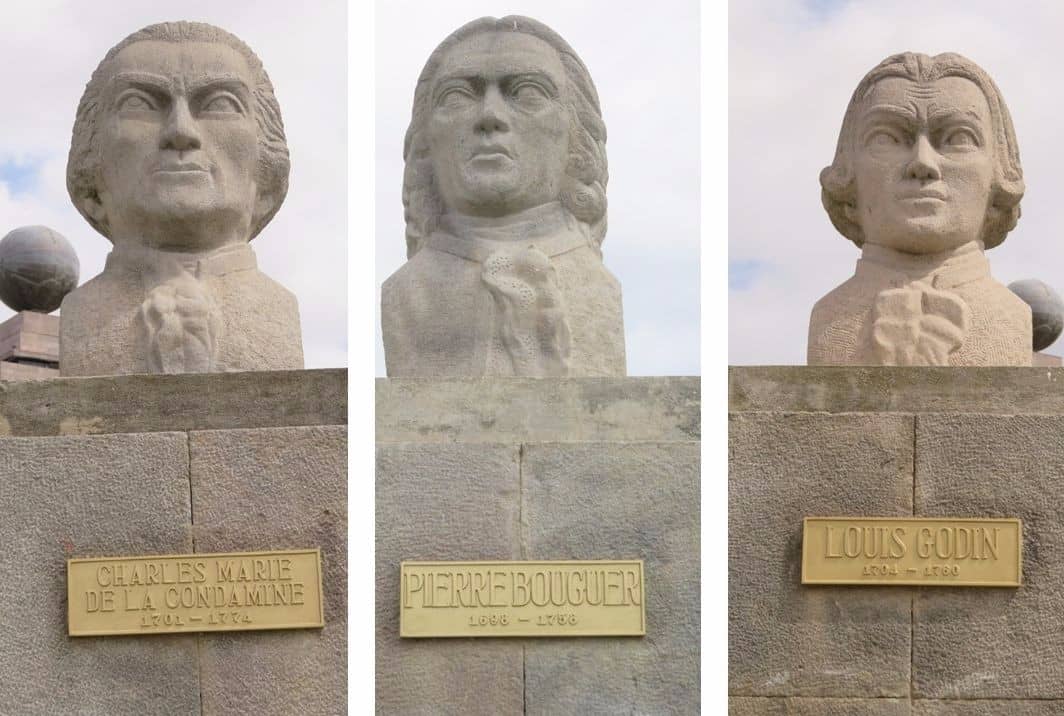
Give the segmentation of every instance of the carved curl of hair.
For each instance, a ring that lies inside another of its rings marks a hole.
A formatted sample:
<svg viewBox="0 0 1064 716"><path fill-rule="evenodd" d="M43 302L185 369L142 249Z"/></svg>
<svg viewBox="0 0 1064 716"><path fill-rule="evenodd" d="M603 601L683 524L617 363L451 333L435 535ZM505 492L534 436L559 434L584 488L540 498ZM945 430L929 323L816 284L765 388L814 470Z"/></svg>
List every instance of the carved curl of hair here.
<svg viewBox="0 0 1064 716"><path fill-rule="evenodd" d="M257 236L278 211L287 193L290 162L282 118L272 84L260 60L243 41L223 29L203 23L181 21L153 24L129 35L110 50L93 73L80 100L73 129L67 168L67 189L75 207L98 232L110 239L108 227L95 221L83 208L84 198L98 199L97 183L100 160L95 147L98 117L106 81L110 76L107 65L126 47L140 41L191 42L209 42L223 44L237 51L245 58L252 73L254 85L252 90L258 139L258 150L256 179L259 203L263 208L252 219L251 239Z"/></svg>
<svg viewBox="0 0 1064 716"><path fill-rule="evenodd" d="M475 35L488 32L520 32L543 40L557 51L566 74L565 103L569 111L570 136L568 162L559 200L578 220L588 225L593 248L599 251L607 229L607 209L606 188L608 176L605 146L606 130L601 114L597 92L586 67L566 41L544 24L524 16L509 16L500 19L485 17L466 24L449 36L433 51L419 77L415 93L411 122L405 136L403 197L408 258L413 256L436 227L445 209L436 187L427 147L422 130L431 112L431 93L434 76L445 53L458 42Z"/></svg>
<svg viewBox="0 0 1064 716"><path fill-rule="evenodd" d="M998 246L1015 226L1020 216L1020 202L1025 190L1017 143L1011 117L1000 91L988 74L973 62L956 53L945 53L930 57L924 54L905 52L888 57L867 74L855 89L845 113L833 163L821 171L822 202L833 224L839 232L861 247L865 238L862 228L847 216L847 207L851 216L856 205L856 186L853 168L853 154L856 150L857 117L859 106L878 81L892 76L917 82L931 82L944 77L957 77L969 80L979 87L988 102L994 135L995 157L995 171L990 200L981 238L986 249Z"/></svg>

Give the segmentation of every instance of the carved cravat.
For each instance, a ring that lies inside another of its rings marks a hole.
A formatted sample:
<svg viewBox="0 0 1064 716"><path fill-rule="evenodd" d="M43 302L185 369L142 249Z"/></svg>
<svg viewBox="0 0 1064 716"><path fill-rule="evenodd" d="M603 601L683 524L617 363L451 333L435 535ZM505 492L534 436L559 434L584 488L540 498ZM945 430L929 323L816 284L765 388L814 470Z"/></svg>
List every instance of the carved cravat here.
<svg viewBox="0 0 1064 716"><path fill-rule="evenodd" d="M873 322L868 352L879 365L948 365L949 355L961 347L968 335L971 323L971 310L962 297L952 290L970 282L989 277L989 264L978 245L974 242L945 255L911 255L874 245L866 245L856 271L858 278L872 272L891 271L894 275L889 281L889 287L879 292L874 299L872 310Z"/></svg>
<svg viewBox="0 0 1064 716"><path fill-rule="evenodd" d="M566 376L570 370L571 333L563 294L559 287L552 258L589 245L589 240L580 223L574 220L556 202L520 214L504 226L471 217L445 217L442 228L430 237L428 244L431 248L482 264L480 279L494 300L493 338L488 349L487 364L489 374L510 374L518 376Z"/></svg>
<svg viewBox="0 0 1064 716"><path fill-rule="evenodd" d="M206 279L211 276L221 276L237 271L256 269L257 265L253 251L245 244L221 248L205 256L161 251L134 246L118 248L107 257L107 269L127 269L140 275L146 296L137 313L138 349L145 353L148 370L155 373L209 372L226 370L218 359L224 324L218 300Z"/></svg>

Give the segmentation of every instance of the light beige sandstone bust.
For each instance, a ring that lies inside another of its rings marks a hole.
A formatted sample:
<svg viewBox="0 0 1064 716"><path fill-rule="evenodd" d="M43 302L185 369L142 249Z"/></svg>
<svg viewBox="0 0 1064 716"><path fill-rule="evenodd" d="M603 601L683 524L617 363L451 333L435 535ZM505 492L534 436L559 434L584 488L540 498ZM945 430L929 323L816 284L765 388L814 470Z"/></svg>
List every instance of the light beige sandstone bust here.
<svg viewBox="0 0 1064 716"><path fill-rule="evenodd" d="M279 107L262 63L242 41L222 29L199 23L177 22L152 25L127 37L107 54L87 85L78 108L67 169L67 187L73 203L88 222L114 245L102 273L68 295L61 305L60 368L63 376L296 369L304 367L297 302L291 293L259 271L249 243L277 212L288 190L289 158Z"/></svg>
<svg viewBox="0 0 1064 716"><path fill-rule="evenodd" d="M532 376L601 376L626 374L620 285L601 261L601 246L606 230L606 135L595 88L586 67L562 38L536 20L516 16L475 20L450 35L431 55L416 86L412 119L405 141L404 205L406 210L408 261L382 286L382 326L388 377Z"/></svg>
<svg viewBox="0 0 1064 716"><path fill-rule="evenodd" d="M991 277L984 251L1001 243L1019 218L1024 185L1013 124L998 87L981 68L957 54L928 55L905 53L889 57L868 73L855 90L845 115L833 164L820 173L823 203L836 229L863 249L854 276L819 300L812 310L808 347L808 364L929 365L1031 365L1031 313L1028 305Z"/></svg>

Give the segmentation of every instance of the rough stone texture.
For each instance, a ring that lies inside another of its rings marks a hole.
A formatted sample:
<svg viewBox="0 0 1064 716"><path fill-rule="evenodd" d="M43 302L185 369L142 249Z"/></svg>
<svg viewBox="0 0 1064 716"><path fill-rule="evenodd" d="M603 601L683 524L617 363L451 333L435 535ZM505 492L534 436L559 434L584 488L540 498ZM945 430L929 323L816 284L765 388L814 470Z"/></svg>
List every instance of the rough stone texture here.
<svg viewBox="0 0 1064 716"><path fill-rule="evenodd" d="M0 438L0 571L6 576L0 583L0 712L26 714L199 714L200 695L195 636L90 637L73 639L66 635L66 558L191 552L187 436L181 433L156 434L37 438Z"/></svg>
<svg viewBox="0 0 1064 716"><path fill-rule="evenodd" d="M376 438L378 442L426 441L449 442L521 442L528 439L543 441L697 440L700 435L700 385L697 376L613 379L585 378L546 381L533 379L439 381L378 379L376 385Z"/></svg>
<svg viewBox="0 0 1064 716"><path fill-rule="evenodd" d="M1020 517L1024 531L1023 584L1019 589L961 590L929 589L917 591L914 603L913 679L917 696L940 698L1064 698L1064 630L1060 619L1064 611L1064 489L1059 476L1064 473L1064 416L919 415L916 426L916 514L929 515Z"/></svg>
<svg viewBox="0 0 1064 716"><path fill-rule="evenodd" d="M943 368L734 366L729 368L729 410L733 412L765 411L772 412L889 412L920 413L927 412L1064 414L1064 368L966 368L962 370Z"/></svg>
<svg viewBox="0 0 1064 716"><path fill-rule="evenodd" d="M347 428L334 426L196 432L190 433L191 477L195 550L202 553L272 549L320 548L322 552L325 625L323 629L200 635L199 640L203 713L310 714L346 713L347 519Z"/></svg>
<svg viewBox="0 0 1064 716"><path fill-rule="evenodd" d="M288 186L289 158L279 106L266 73L246 45L219 28L199 23L179 22L149 26L126 38L108 53L88 82L76 115L67 170L67 186L73 204L83 217L115 246L102 273L68 295L62 303L60 336L61 370L65 376L300 369L304 365L296 297L259 271L249 242L268 223L283 202ZM235 99L212 101L208 112L189 104L194 98L173 88L217 85L235 77L249 89L245 107ZM113 101L102 101L130 84L121 77L132 72L162 77L154 100L122 93Z"/></svg>
<svg viewBox="0 0 1064 716"><path fill-rule="evenodd" d="M320 370L184 375L62 379L24 383L0 384L0 435L45 435L141 432L320 425L344 425L347 421L347 369Z"/></svg>
<svg viewBox="0 0 1064 716"><path fill-rule="evenodd" d="M1003 98L990 77L973 62L953 53L930 56L908 52L886 58L861 80L847 108L832 165L821 171L822 202L837 230L864 250L854 276L816 302L810 319L808 361L812 365L1031 365L1031 310L1022 300L992 278L983 250L1000 244L1019 218L1024 185L1014 128ZM933 114L944 111L967 112L967 124L940 131ZM905 106L919 118L911 120L897 111L882 108Z"/></svg>
<svg viewBox="0 0 1064 716"><path fill-rule="evenodd" d="M382 284L382 329L388 376L448 378L472 376L624 376L626 369L620 284L601 262L601 246L606 230L606 134L593 81L573 49L545 25L527 17L476 19L454 32L432 53L420 77L404 154L406 164L403 191L409 261ZM549 78L543 83L525 83L518 95L500 83L516 62ZM436 79L458 73L469 79L476 92L457 89L435 96Z"/></svg>
<svg viewBox="0 0 1064 716"><path fill-rule="evenodd" d="M729 692L737 696L909 696L910 667L910 590L894 588L805 587L800 584L801 522L805 516L861 515L904 516L912 515L913 417L893 415L758 414L731 414L729 438Z"/></svg>
<svg viewBox="0 0 1064 716"><path fill-rule="evenodd" d="M67 239L57 232L47 227L38 225L20 227L9 232L0 242L0 299L15 312L32 311L47 314L59 308L64 296L77 286L79 271L79 262L75 251Z"/></svg>
<svg viewBox="0 0 1064 716"><path fill-rule="evenodd" d="M519 559L519 445L476 445L412 444L377 445L376 504L376 709L378 714L521 714L523 706L522 642L508 639L451 639L399 640L399 565L402 560Z"/></svg>
<svg viewBox="0 0 1064 716"><path fill-rule="evenodd" d="M602 713L694 714L699 712L699 446L697 442L645 443L528 443L522 457L523 506L521 511L523 559L643 559L645 563L647 632L643 638L543 639L525 641L525 701L527 714Z"/></svg>
<svg viewBox="0 0 1064 716"><path fill-rule="evenodd" d="M908 699L881 698L873 699L795 697L788 698L778 697L730 697L728 709L729 716L911 716Z"/></svg>
<svg viewBox="0 0 1064 716"><path fill-rule="evenodd" d="M915 699L912 703L912 716L1059 716L1064 713L1064 701L1056 700L976 700L949 701Z"/></svg>

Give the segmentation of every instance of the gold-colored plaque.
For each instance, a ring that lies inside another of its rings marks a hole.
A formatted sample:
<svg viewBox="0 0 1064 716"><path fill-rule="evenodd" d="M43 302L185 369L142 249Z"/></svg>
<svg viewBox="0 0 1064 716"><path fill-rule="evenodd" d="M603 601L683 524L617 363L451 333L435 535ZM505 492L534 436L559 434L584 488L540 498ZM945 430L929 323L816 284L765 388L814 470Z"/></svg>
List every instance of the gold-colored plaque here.
<svg viewBox="0 0 1064 716"><path fill-rule="evenodd" d="M324 627L320 549L220 554L199 554L71 559L67 563L68 589L68 632L70 636L89 636Z"/></svg>
<svg viewBox="0 0 1064 716"><path fill-rule="evenodd" d="M1018 518L948 518L808 517L804 519L802 561L802 584L1019 587L1022 579L1022 525Z"/></svg>
<svg viewBox="0 0 1064 716"><path fill-rule="evenodd" d="M646 634L643 561L639 560L603 561L515 561L447 562L405 561L401 565L400 594L400 637L642 636Z"/></svg>

